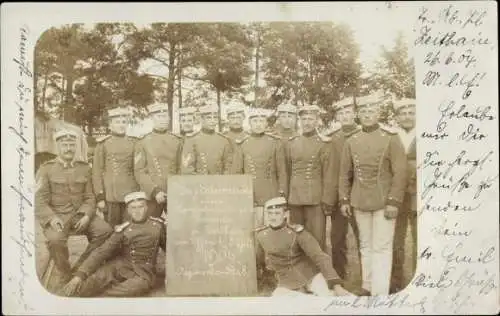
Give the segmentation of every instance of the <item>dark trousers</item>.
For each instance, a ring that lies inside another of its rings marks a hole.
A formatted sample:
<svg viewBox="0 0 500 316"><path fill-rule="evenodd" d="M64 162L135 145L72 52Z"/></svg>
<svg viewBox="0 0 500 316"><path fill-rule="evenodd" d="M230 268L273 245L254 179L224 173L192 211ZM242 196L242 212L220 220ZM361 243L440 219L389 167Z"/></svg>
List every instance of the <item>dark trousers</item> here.
<svg viewBox="0 0 500 316"><path fill-rule="evenodd" d="M138 276L129 265L125 264L123 260L118 259L104 265L91 275L83 282L78 296L83 297L105 296L106 297L132 297L143 296L152 290L152 282L143 278Z"/></svg>
<svg viewBox="0 0 500 316"><path fill-rule="evenodd" d="M112 228L98 216L94 216L90 221L86 229L79 234L76 233L73 227L83 216L84 214L74 214L61 214L57 215L64 221L64 229L60 231L55 230L49 225L45 227L43 232L47 240L47 246L51 257L54 261L55 266L62 274L64 279L71 277L71 267L69 261L68 237L72 235L86 235L89 243L83 254L79 257L72 270L76 270L90 254L95 249L101 245L113 232Z"/></svg>
<svg viewBox="0 0 500 316"><path fill-rule="evenodd" d="M126 209L126 204L123 202L112 202L106 201L106 210L104 214L104 217L107 223L108 223L113 227L117 225L119 225L126 221L128 217Z"/></svg>
<svg viewBox="0 0 500 316"><path fill-rule="evenodd" d="M404 279L404 269L406 253L406 241L408 226L410 226L413 245L413 249L411 257L411 276L412 278L416 270L417 250L417 212L410 209L410 199L407 195L406 197L396 219L393 253L393 266L391 280L391 291L396 292L401 290L407 286L407 282Z"/></svg>
<svg viewBox="0 0 500 316"><path fill-rule="evenodd" d="M166 212L167 214L166 203L159 204L155 201L157 200L149 200L147 204L148 206L148 216L157 217L161 217L161 216L164 211L166 215Z"/></svg>
<svg viewBox="0 0 500 316"><path fill-rule="evenodd" d="M326 229L326 219L320 206L321 205L289 205L290 213L290 222L293 224L300 224L304 226L306 230L312 234L318 242L321 248L325 251L326 245L325 241Z"/></svg>
<svg viewBox="0 0 500 316"><path fill-rule="evenodd" d="M333 267L337 272L342 279L345 279L346 275L347 255L347 246L346 239L348 231L348 225L350 224L353 230L355 237L357 245L358 253L359 258L359 232L357 224L355 220L354 216L348 217L343 216L340 209L336 209L332 212L331 219L331 236L332 258L332 263Z"/></svg>

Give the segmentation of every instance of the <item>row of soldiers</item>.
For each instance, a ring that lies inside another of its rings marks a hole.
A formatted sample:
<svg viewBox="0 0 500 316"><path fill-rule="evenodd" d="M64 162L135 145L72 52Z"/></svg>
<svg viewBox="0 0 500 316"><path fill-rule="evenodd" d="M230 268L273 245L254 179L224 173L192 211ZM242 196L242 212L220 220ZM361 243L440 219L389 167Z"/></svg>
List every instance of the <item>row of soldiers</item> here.
<svg viewBox="0 0 500 316"><path fill-rule="evenodd" d="M253 177L255 221L256 228L265 224L263 208L265 202L284 191L290 211L290 222L304 226L325 250L326 244L326 217L331 216L332 265L342 279L346 277L346 237L349 222L355 231L361 256L363 288L373 294L389 294L391 271L393 276L393 292L401 289L404 248L407 226L411 223L414 240L416 239L415 198L415 140L414 136L415 100L404 99L395 103L395 111L400 127L397 131L379 125L380 101L374 95L356 99L345 99L335 104L336 119L342 126L326 135L317 132L320 109L316 106L305 106L299 109L291 105L280 105L277 110L279 128L273 133L267 132L267 120L270 113L264 109L251 109L248 118L251 132L243 131L244 108L230 107L227 112L230 129L227 133L217 133L218 109L210 106L200 107L201 131L192 131L195 113L191 108L180 110L181 136L168 131L169 116L167 107L162 104L154 104L148 108L154 127L152 132L139 139L125 135L130 117L128 111L118 108L110 110L108 115L111 134L99 140L95 150L92 168L85 164L64 158L66 152L70 157L71 148L65 148L65 140L71 138L71 133L55 135L61 146L61 157L43 165L37 175L37 213L46 233L51 253L68 272L66 241L68 233L57 227L73 227L78 231L87 230L90 242L88 252L98 246L109 232L103 223L94 217L90 201L86 207L85 196L89 202L92 196L105 215L106 222L115 227L128 220L124 197L131 192L141 191L146 193L149 215L156 218L167 212L168 203L167 188L169 176L177 174L249 174ZM79 216L64 216L77 206ZM300 119L301 134L295 129ZM356 115L362 126L354 124Z"/></svg>

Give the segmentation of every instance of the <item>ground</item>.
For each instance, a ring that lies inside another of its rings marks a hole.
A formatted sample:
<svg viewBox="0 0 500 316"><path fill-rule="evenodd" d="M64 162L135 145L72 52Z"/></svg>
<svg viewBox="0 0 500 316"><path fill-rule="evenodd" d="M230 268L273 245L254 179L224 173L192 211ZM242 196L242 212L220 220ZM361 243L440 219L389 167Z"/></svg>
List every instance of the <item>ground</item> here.
<svg viewBox="0 0 500 316"><path fill-rule="evenodd" d="M350 227L347 238L347 244L348 250L347 254L348 258L347 280L346 281L356 286L361 286L361 280L360 264L357 252L357 247L352 229ZM48 254L44 243L44 239L40 229L37 229L36 240L37 245L36 249L37 271L38 275L41 275L45 269L48 261ZM70 257L70 261L74 262L83 251L87 244L86 236L72 236L69 241ZM407 249L406 253L407 257L406 264L404 268L406 283L414 276L410 275L410 256L412 248L411 238L407 236ZM154 297L160 297L165 296L165 290L164 277L159 277L156 286L149 296ZM266 288L259 293L260 296L268 296L273 289ZM159 263L158 268L160 276L164 276L165 270L165 266ZM165 257L163 251L160 254L159 262L165 262ZM330 223L328 220L327 225L327 236L330 236ZM330 250L330 243L327 237L327 245Z"/></svg>

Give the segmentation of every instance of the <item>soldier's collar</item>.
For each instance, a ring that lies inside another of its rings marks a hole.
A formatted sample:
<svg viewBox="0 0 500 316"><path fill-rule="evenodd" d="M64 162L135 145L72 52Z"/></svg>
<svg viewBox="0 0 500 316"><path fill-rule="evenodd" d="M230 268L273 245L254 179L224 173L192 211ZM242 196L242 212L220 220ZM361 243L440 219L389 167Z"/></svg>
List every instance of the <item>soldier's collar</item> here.
<svg viewBox="0 0 500 316"><path fill-rule="evenodd" d="M68 162L64 160L60 157L59 156L55 159L65 168L74 167L75 161L73 160L69 162Z"/></svg>
<svg viewBox="0 0 500 316"><path fill-rule="evenodd" d="M314 130L310 132L304 132L302 135L306 137L310 137L315 135L317 134L316 130Z"/></svg>
<svg viewBox="0 0 500 316"><path fill-rule="evenodd" d="M161 130L157 129L153 129L153 132L157 134L166 134L168 131L168 129Z"/></svg>
<svg viewBox="0 0 500 316"><path fill-rule="evenodd" d="M362 126L362 128L363 132L368 133L370 133L378 129L379 128L379 124L377 123L371 126Z"/></svg>
<svg viewBox="0 0 500 316"><path fill-rule="evenodd" d="M287 224L286 220L284 220L283 223L278 226L274 227L270 225L268 226L273 230L279 230L285 227Z"/></svg>
<svg viewBox="0 0 500 316"><path fill-rule="evenodd" d="M344 133L349 133L357 129L357 125L355 124L351 124L353 125L343 125L341 128Z"/></svg>
<svg viewBox="0 0 500 316"><path fill-rule="evenodd" d="M251 135L254 137L261 137L265 135L265 132L260 133L256 133L252 132Z"/></svg>
<svg viewBox="0 0 500 316"><path fill-rule="evenodd" d="M230 128L230 131L235 133L239 133L243 132L243 128Z"/></svg>
<svg viewBox="0 0 500 316"><path fill-rule="evenodd" d="M215 130L210 129L202 128L201 131L206 134L214 134L215 132Z"/></svg>
<svg viewBox="0 0 500 316"><path fill-rule="evenodd" d="M111 132L111 135L117 137L124 137L125 135L125 133L121 134L122 133Z"/></svg>

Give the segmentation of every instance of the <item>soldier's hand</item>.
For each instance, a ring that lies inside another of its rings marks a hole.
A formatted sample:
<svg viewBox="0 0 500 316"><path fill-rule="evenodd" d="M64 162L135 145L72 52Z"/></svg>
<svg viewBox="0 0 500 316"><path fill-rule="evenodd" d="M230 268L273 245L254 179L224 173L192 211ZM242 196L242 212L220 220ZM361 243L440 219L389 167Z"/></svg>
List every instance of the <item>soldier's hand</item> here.
<svg viewBox="0 0 500 316"><path fill-rule="evenodd" d="M76 233L80 233L86 229L90 221L90 217L88 215L84 215L74 226Z"/></svg>
<svg viewBox="0 0 500 316"><path fill-rule="evenodd" d="M97 203L97 207L102 210L106 207L106 204L104 200L102 200Z"/></svg>
<svg viewBox="0 0 500 316"><path fill-rule="evenodd" d="M398 212L398 208L394 206L390 205L387 205L385 209L384 214L385 218L389 220L389 219L393 219L397 217Z"/></svg>
<svg viewBox="0 0 500 316"><path fill-rule="evenodd" d="M64 223L59 217L55 216L50 221L50 226L55 230L60 232L61 231L64 229Z"/></svg>
<svg viewBox="0 0 500 316"><path fill-rule="evenodd" d="M82 281L80 277L76 276L75 276L64 286L63 291L62 291L65 296L74 296L79 291Z"/></svg>
<svg viewBox="0 0 500 316"><path fill-rule="evenodd" d="M156 194L155 198L158 204L166 203L165 202L166 194L163 192L161 191Z"/></svg>
<svg viewBox="0 0 500 316"><path fill-rule="evenodd" d="M333 206L329 205L325 203L321 203L321 208L323 212L324 215L326 216L330 216L332 213Z"/></svg>
<svg viewBox="0 0 500 316"><path fill-rule="evenodd" d="M342 205L340 209L343 216L346 217L351 217L352 215L352 214L351 210L350 205L346 204L344 205Z"/></svg>

